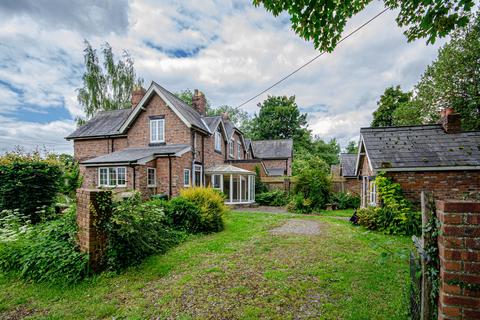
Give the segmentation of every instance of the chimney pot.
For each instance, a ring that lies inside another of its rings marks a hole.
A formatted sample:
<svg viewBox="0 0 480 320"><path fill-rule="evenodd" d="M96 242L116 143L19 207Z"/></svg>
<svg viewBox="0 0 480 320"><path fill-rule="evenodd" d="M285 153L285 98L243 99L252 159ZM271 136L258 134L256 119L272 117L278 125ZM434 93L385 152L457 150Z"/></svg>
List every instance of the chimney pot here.
<svg viewBox="0 0 480 320"><path fill-rule="evenodd" d="M197 89L196 90L195 88L194 93L192 100L192 105L201 115L205 116L206 114L206 106L207 102L205 97L203 93Z"/></svg>
<svg viewBox="0 0 480 320"><path fill-rule="evenodd" d="M440 112L441 118L439 122L442 126L445 132L448 134L461 132L461 118L459 113L456 113L454 109L450 107L446 108Z"/></svg>
<svg viewBox="0 0 480 320"><path fill-rule="evenodd" d="M146 92L146 90L142 87L140 86L133 88L131 100L131 105L132 109L136 107L144 96Z"/></svg>

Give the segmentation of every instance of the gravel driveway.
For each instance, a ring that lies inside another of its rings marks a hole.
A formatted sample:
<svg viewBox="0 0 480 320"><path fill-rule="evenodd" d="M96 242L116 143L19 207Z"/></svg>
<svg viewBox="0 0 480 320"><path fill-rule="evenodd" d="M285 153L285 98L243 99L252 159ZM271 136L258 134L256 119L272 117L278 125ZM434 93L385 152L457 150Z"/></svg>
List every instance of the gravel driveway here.
<svg viewBox="0 0 480 320"><path fill-rule="evenodd" d="M271 233L276 235L281 234L291 234L312 235L316 235L320 233L320 223L314 220L310 220L290 219L285 222L282 226L270 230Z"/></svg>

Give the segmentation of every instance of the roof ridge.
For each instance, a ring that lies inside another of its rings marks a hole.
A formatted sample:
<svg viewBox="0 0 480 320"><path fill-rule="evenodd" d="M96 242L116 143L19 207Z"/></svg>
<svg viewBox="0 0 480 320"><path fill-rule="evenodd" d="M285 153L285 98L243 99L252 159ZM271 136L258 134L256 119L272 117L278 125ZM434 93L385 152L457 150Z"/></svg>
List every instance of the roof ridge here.
<svg viewBox="0 0 480 320"><path fill-rule="evenodd" d="M408 128L420 128L424 129L428 128L441 127L441 124L424 124L420 125L414 125L396 126L376 127L362 127L360 128L361 132L363 130L389 130L387 129L394 130L400 130Z"/></svg>

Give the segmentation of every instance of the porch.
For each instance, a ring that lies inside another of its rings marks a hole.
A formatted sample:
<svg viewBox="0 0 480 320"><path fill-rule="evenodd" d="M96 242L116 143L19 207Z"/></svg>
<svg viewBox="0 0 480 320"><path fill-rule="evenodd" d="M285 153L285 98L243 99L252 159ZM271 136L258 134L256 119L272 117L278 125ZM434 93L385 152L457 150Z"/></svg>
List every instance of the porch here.
<svg viewBox="0 0 480 320"><path fill-rule="evenodd" d="M225 204L250 204L255 202L255 173L247 170L230 165L218 165L205 169L205 185L223 192L227 197Z"/></svg>

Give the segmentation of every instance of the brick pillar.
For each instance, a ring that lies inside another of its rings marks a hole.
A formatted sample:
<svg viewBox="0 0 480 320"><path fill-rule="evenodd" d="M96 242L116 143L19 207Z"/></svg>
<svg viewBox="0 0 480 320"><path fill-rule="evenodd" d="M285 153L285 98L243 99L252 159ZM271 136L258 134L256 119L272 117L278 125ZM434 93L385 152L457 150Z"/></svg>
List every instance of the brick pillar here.
<svg viewBox="0 0 480 320"><path fill-rule="evenodd" d="M447 200L449 201L436 201L437 215L441 223L441 234L438 238L440 265L439 319L480 319L480 283L480 202Z"/></svg>
<svg viewBox="0 0 480 320"><path fill-rule="evenodd" d="M102 266L102 260L106 245L106 234L100 227L100 220L111 214L103 210L99 204L99 199L106 198L110 204L111 199L111 191L92 189L77 189L77 209L78 239L80 250L89 254L89 262L92 270L97 271L101 270Z"/></svg>

